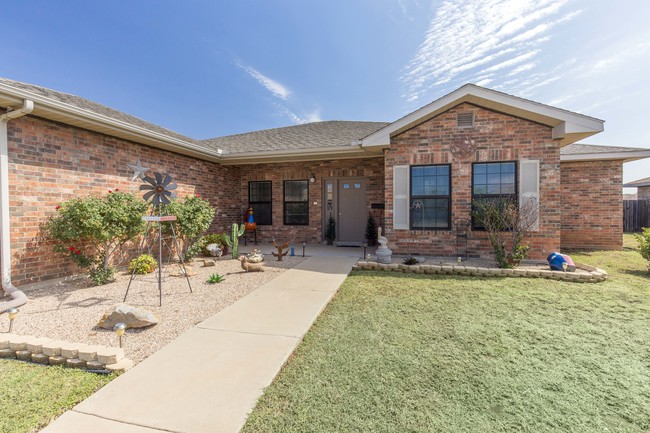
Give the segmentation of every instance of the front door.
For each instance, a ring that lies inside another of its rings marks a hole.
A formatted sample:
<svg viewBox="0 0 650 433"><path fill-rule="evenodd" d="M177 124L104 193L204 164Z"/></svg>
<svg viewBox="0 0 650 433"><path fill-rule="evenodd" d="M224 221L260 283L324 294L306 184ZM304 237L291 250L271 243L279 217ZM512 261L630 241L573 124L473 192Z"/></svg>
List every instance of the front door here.
<svg viewBox="0 0 650 433"><path fill-rule="evenodd" d="M337 240L339 244L359 244L364 241L368 210L366 195L366 178L345 178L337 180L338 187L337 190L338 213L337 224Z"/></svg>

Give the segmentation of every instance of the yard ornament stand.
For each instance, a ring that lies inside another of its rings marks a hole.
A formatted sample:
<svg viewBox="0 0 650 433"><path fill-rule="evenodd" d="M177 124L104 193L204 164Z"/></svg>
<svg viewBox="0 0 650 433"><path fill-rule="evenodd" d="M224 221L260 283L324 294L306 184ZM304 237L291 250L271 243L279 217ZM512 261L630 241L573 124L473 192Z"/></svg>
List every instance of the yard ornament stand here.
<svg viewBox="0 0 650 433"><path fill-rule="evenodd" d="M176 196L175 190L177 186L169 175L156 172L153 173L154 177L146 176L143 177L144 169L142 168L139 159L135 165L128 165L134 172L134 179L141 177L144 183L139 189L144 192L143 199L151 203L151 211L149 216L142 216L143 220L147 222L145 232L139 249L143 251L149 237L149 229L152 222L158 223L157 238L158 236L158 274L159 306L162 306L162 261L163 245L168 249L171 258L173 252L170 246L163 240L171 239L175 248L181 269L181 274L185 276L191 293L192 291L188 273L181 254L173 223L177 217L173 215L164 215L167 209L166 207ZM126 302L129 290L135 276L135 272L138 267L138 262L141 256L138 256L124 298L123 302ZM162 223L168 223L171 230L171 238L163 239ZM154 243L149 244L149 254L152 247Z"/></svg>

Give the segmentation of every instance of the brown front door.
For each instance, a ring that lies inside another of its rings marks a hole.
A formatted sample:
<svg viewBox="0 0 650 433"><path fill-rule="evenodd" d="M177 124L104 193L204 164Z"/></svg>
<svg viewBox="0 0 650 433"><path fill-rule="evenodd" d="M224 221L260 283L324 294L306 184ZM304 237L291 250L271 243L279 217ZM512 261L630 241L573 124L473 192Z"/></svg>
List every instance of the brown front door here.
<svg viewBox="0 0 650 433"><path fill-rule="evenodd" d="M366 179L362 178L346 178L337 180L338 187L337 190L338 213L337 224L337 241L340 243L362 243L365 237L365 229L368 211L366 195Z"/></svg>

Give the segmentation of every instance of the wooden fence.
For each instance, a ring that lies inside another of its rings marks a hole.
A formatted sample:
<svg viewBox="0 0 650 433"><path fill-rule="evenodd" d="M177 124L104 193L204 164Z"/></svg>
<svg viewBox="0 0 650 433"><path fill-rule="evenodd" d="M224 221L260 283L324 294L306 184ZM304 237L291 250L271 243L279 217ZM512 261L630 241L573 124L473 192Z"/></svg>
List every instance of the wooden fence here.
<svg viewBox="0 0 650 433"><path fill-rule="evenodd" d="M650 200L623 200L623 218L624 232L639 232L644 227L650 227Z"/></svg>

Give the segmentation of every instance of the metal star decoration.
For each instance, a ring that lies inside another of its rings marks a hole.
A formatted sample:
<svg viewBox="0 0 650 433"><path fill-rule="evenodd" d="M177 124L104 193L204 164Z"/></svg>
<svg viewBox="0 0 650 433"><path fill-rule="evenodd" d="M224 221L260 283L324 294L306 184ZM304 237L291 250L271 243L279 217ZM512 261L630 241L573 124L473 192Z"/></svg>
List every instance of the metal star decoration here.
<svg viewBox="0 0 650 433"><path fill-rule="evenodd" d="M418 200L417 200L412 203L412 209L414 209L419 210L423 208L423 205L422 201Z"/></svg>
<svg viewBox="0 0 650 433"><path fill-rule="evenodd" d="M136 180L138 178L144 179L146 170L147 171L149 171L149 168L143 167L140 160L138 158L135 164L127 164L127 165L133 172L133 176L131 180L132 181Z"/></svg>

